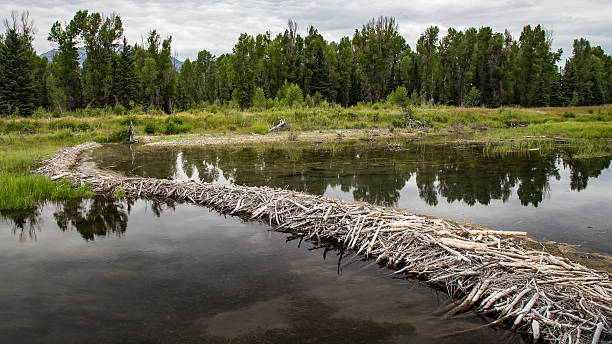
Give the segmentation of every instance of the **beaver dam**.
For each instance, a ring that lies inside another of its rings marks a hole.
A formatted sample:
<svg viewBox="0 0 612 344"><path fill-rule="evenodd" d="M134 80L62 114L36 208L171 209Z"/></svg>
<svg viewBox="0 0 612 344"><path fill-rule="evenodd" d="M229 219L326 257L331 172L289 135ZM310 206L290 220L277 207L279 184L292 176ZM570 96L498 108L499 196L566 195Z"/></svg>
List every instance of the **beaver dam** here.
<svg viewBox="0 0 612 344"><path fill-rule="evenodd" d="M289 232L316 240L336 242L395 270L394 274L407 274L442 288L460 300L445 311L448 318L469 308L496 317L488 326L502 324L531 335L534 339L565 343L594 342L612 339L612 274L591 269L567 259L551 255L521 232L496 231L446 220L411 214L404 211L360 202L338 200L275 188L221 185L210 183L161 179L119 177L102 171L81 169L78 163L80 154L99 145L87 143L60 151L37 171L52 179L66 179L74 183L88 183L96 193L109 195L121 190L127 195L135 197L169 199L211 207L222 213L267 223L274 231Z"/></svg>

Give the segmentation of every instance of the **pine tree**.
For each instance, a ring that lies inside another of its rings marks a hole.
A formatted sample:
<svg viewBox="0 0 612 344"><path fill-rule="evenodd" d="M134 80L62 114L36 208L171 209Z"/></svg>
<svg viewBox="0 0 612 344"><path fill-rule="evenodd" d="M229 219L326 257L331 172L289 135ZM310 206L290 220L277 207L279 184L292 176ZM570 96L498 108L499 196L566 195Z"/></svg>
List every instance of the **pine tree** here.
<svg viewBox="0 0 612 344"><path fill-rule="evenodd" d="M114 56L112 67L112 84L111 91L113 103L120 104L127 108L130 108L138 102L138 96L137 92L138 80L135 72L134 57L133 49L127 43L127 41L124 37L123 44L120 54Z"/></svg>
<svg viewBox="0 0 612 344"><path fill-rule="evenodd" d="M0 113L8 115L13 115L30 116L33 112L36 106L36 88L32 66L34 51L32 47L32 25L28 18L28 13L23 13L20 19L16 12L12 12L12 23L5 21L7 29L3 41L0 45ZM21 25L17 24L21 18Z"/></svg>
<svg viewBox="0 0 612 344"><path fill-rule="evenodd" d="M36 105L49 110L50 102L48 82L50 74L50 66L46 57L40 58L34 54L34 75L36 91L35 96L37 100Z"/></svg>
<svg viewBox="0 0 612 344"><path fill-rule="evenodd" d="M324 39L313 26L310 26L308 35L305 39L305 45L304 50L306 69L307 72L304 79L304 91L308 94L314 94L317 92L321 93L326 99L331 100L334 93L331 86L330 77L331 71L329 58L327 52L327 45Z"/></svg>

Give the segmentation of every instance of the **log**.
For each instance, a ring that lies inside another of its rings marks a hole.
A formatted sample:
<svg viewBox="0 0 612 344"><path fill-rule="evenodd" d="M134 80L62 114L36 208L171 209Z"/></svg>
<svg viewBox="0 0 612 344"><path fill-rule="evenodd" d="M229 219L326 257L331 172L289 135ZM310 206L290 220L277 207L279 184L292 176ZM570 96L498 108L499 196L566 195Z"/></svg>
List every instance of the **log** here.
<svg viewBox="0 0 612 344"><path fill-rule="evenodd" d="M287 124L285 120L283 119L281 119L279 123L275 126L269 129L269 132L272 132L278 130L282 128Z"/></svg>

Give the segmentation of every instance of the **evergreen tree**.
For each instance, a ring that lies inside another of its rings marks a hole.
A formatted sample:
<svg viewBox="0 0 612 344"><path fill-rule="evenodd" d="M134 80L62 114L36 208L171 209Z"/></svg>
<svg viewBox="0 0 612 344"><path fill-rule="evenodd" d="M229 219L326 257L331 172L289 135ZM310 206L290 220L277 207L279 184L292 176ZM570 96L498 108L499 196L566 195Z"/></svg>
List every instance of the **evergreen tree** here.
<svg viewBox="0 0 612 344"><path fill-rule="evenodd" d="M33 70L34 51L32 47L32 24L29 19L29 14L26 12L20 15L13 11L11 21L5 19L6 32L0 44L0 114L12 115L17 114L24 116L30 116L36 107L36 87Z"/></svg>
<svg viewBox="0 0 612 344"><path fill-rule="evenodd" d="M35 55L33 59L34 69L35 95L36 101L36 105L45 109L49 109L50 107L49 81L50 73L50 66L46 57L41 58Z"/></svg>
<svg viewBox="0 0 612 344"><path fill-rule="evenodd" d="M234 85L234 89L232 93L232 97L237 103L239 107L243 110L251 106L252 101L255 89L254 55L254 42L253 37L247 34L241 34L236 45L233 47L232 68L232 78Z"/></svg>
<svg viewBox="0 0 612 344"><path fill-rule="evenodd" d="M328 46L324 39L315 28L311 26L309 32L304 41L304 57L305 61L304 90L307 94L313 94L317 92L321 93L326 99L330 100L334 98L335 92L332 88L330 77L331 76L330 59L328 55Z"/></svg>
<svg viewBox="0 0 612 344"><path fill-rule="evenodd" d="M137 86L138 88L138 81L135 70L134 55L134 49L128 45L125 37L124 37L121 51L118 55L114 55L112 67L112 72L111 103L116 104L120 104L129 109L132 105L137 103L138 97Z"/></svg>

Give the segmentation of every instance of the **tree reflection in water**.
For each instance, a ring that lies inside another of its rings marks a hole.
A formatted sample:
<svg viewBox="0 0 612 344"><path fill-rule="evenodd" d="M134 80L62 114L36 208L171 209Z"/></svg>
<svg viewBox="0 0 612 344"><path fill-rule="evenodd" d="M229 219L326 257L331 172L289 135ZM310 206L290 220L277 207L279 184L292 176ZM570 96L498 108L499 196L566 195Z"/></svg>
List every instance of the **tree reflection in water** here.
<svg viewBox="0 0 612 344"><path fill-rule="evenodd" d="M539 207L551 190L550 179L561 180L561 169L569 172L569 188L574 191L586 190L590 179L599 177L603 171L610 168L611 157L575 159L565 150L513 153L492 156L483 154L482 145L408 145L398 148L363 145L357 146L289 147L278 146L260 147L230 147L199 149L131 149L122 145L94 151L93 158L100 168L111 168L129 175L163 178L193 179L207 182L230 183L244 185L280 187L315 194L324 194L330 187L351 193L354 199L386 206L397 206L401 197L412 197L403 190L412 177L418 192L418 197L431 206L438 206L440 196L449 203L462 202L470 206L478 204L488 205L494 200L508 201L514 194L523 206ZM61 231L77 230L85 240L94 240L97 236L122 235L126 232L128 217L134 201L97 197L92 199L67 200L54 204L53 216ZM13 233L23 240L35 240L40 228L42 205L33 209L14 211L0 210L0 217L11 224ZM158 218L164 210L174 208L173 203L146 202Z"/></svg>
<svg viewBox="0 0 612 344"><path fill-rule="evenodd" d="M62 231L74 230L78 231L85 240L94 240L95 236L107 236L113 234L119 237L126 231L130 206L132 201L124 201L99 197L81 200L67 200L58 204L57 210L53 214L57 224Z"/></svg>
<svg viewBox="0 0 612 344"><path fill-rule="evenodd" d="M598 177L602 171L610 167L611 157L574 159L566 148L543 151L506 153L502 155L484 154L482 145L424 145L410 144L397 148L362 144L356 145L290 147L286 146L248 147L241 146L174 149L137 149L135 162L120 157L130 155L116 152L120 147L99 150L93 157L101 168L111 168L133 176L197 180L207 182L232 183L243 185L280 187L315 194L324 194L329 187L352 193L353 199L388 206L396 206L408 181L413 177L421 199L430 206L437 206L441 196L449 203L457 201L472 206L476 204L488 205L494 200L508 201L515 194L523 206L538 207L550 193L550 179L560 180L560 169L569 169L571 190L580 191L586 189L589 179Z"/></svg>
<svg viewBox="0 0 612 344"><path fill-rule="evenodd" d="M18 235L20 241L32 240L36 240L37 236L36 234L41 230L40 221L41 223L41 213L39 207L29 209L9 210L0 210L0 218L3 222L7 222L12 225L11 231L13 235Z"/></svg>
<svg viewBox="0 0 612 344"><path fill-rule="evenodd" d="M121 237L126 231L130 212L135 200L131 199L120 200L101 197L96 197L89 199L71 199L55 202L49 205L53 210L53 217L60 230L65 232L75 230L87 241L93 240L97 237L105 237L111 235ZM31 209L23 210L0 211L0 218L11 225L13 234L19 236L19 240L36 240L36 233L41 230L42 208L48 205L41 205ZM166 210L175 208L175 204L171 202L145 201L157 218Z"/></svg>

